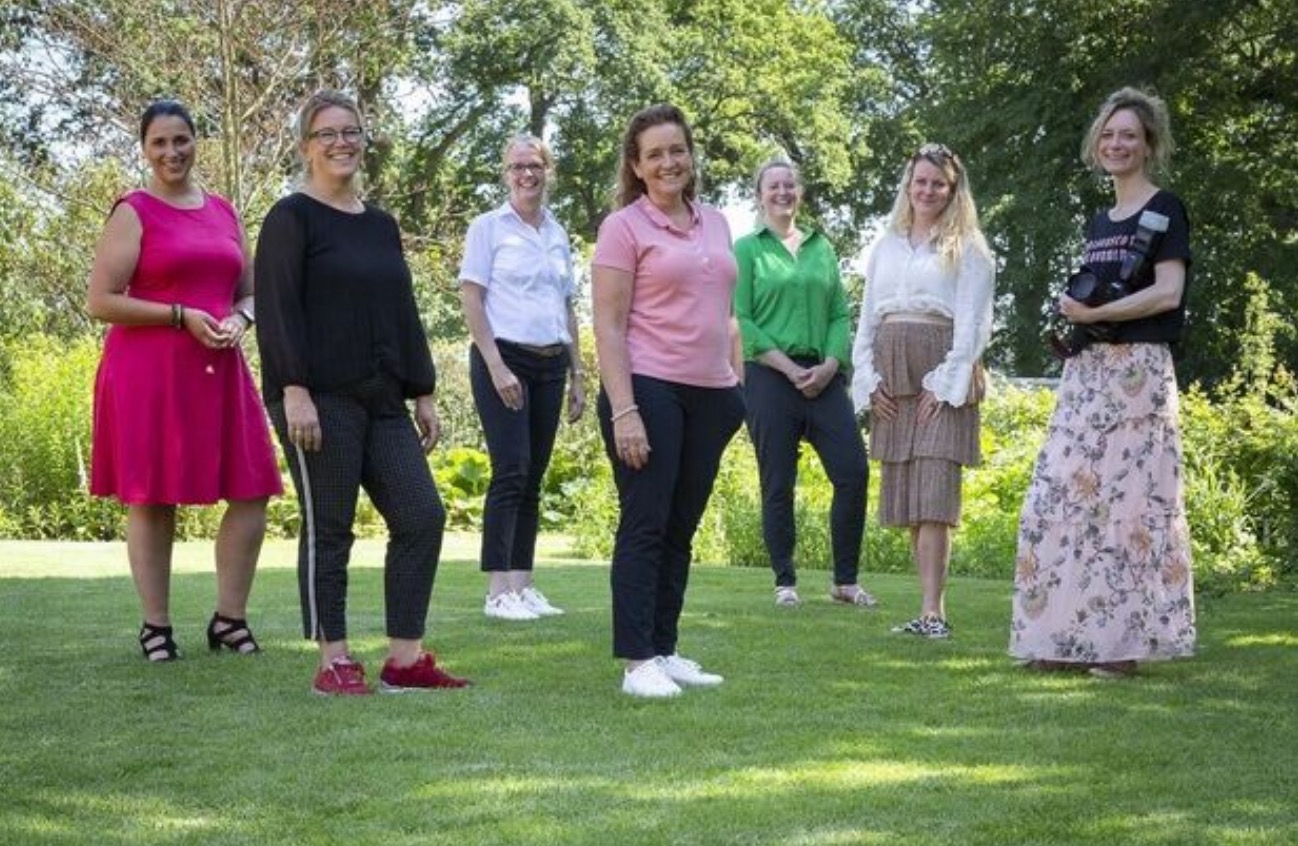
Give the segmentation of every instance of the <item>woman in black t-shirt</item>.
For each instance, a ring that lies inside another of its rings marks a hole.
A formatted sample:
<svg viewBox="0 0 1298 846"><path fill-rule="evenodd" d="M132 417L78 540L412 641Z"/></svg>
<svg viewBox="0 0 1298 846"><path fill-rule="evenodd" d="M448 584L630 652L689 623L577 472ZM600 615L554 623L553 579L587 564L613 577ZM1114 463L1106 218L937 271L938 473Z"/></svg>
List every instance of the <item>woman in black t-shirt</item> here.
<svg viewBox="0 0 1298 846"><path fill-rule="evenodd" d="M1126 87L1107 98L1083 143L1083 161L1112 178L1115 205L1097 214L1087 228L1083 262L1107 285L1127 275L1128 294L1094 308L1063 294L1058 305L1063 316L1081 328L1103 325L1107 328L1065 362L1057 403L1021 513L1009 652L1034 669L1080 669L1105 678L1133 675L1137 662L1191 655L1196 640L1189 533L1185 514L1176 380L1169 346L1182 335L1191 260L1187 215L1178 197L1155 186L1150 175L1167 162L1172 146L1166 108L1160 98ZM1158 218L1166 219L1166 231L1156 236L1141 258L1142 224Z"/></svg>
<svg viewBox="0 0 1298 846"><path fill-rule="evenodd" d="M321 695L369 694L362 665L349 652L346 621L347 572L358 493L364 488L389 529L384 581L389 648L379 688L389 692L462 686L467 683L443 672L422 642L446 516L424 454L438 441L439 425L434 403L435 370L418 314L397 224L389 214L360 200L356 183L366 137L355 101L328 89L310 96L298 117L299 151L306 169L301 191L279 200L264 220L257 246L255 270L261 293L257 327L266 404L287 457L302 513L298 566L305 636L319 643L320 665L312 688ZM414 424L406 401L414 402Z"/></svg>

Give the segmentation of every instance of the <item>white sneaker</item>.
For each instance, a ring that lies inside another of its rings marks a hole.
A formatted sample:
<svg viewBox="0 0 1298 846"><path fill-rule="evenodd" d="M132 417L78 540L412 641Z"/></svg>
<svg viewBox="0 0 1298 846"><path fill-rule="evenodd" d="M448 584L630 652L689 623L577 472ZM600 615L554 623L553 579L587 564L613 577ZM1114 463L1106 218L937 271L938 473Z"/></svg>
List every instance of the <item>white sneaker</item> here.
<svg viewBox="0 0 1298 846"><path fill-rule="evenodd" d="M681 688L670 678L665 673L660 664L661 658L644 662L633 670L624 672L622 691L632 696L647 698L668 698L681 694Z"/></svg>
<svg viewBox="0 0 1298 846"><path fill-rule="evenodd" d="M523 606L534 614L541 617L564 615L564 611L552 605L542 593L533 586L529 586L522 589L518 595Z"/></svg>
<svg viewBox="0 0 1298 846"><path fill-rule="evenodd" d="M530 610L516 593L505 591L494 597L488 595L484 604L484 614L488 617L505 620L517 621L538 620L539 615Z"/></svg>
<svg viewBox="0 0 1298 846"><path fill-rule="evenodd" d="M656 663L661 667L664 674L673 681L681 685L710 687L722 684L724 680L723 676L703 671L699 663L674 654L667 656L657 656Z"/></svg>

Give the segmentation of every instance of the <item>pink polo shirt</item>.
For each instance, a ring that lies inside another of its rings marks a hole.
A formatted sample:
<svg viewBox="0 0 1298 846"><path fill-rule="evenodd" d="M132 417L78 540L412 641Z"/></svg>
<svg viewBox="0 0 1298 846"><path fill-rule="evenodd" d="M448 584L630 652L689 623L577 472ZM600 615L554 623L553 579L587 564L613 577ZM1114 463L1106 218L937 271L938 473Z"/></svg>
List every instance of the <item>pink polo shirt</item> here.
<svg viewBox="0 0 1298 846"><path fill-rule="evenodd" d="M627 343L632 373L699 387L720 388L734 386L738 380L731 366L729 324L737 271L727 221L717 209L697 203L691 204L693 219L687 232L676 228L664 213L644 197L609 215L600 227L592 264L632 273L634 278L627 330Z"/></svg>

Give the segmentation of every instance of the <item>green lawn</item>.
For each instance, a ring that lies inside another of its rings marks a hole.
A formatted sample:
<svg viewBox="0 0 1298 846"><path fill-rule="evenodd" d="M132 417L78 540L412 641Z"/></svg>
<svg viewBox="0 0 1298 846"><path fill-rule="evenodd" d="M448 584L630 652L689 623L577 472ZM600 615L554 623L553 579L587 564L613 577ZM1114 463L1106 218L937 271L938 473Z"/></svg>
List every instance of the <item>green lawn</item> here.
<svg viewBox="0 0 1298 846"><path fill-rule="evenodd" d="M1298 595L1243 595L1200 599L1200 655L1123 682L1027 674L1006 658L1008 587L1003 583L957 578L949 594L955 639L922 643L887 632L916 608L914 580L893 575L867 579L884 604L877 612L830 605L821 588L825 573L804 573L801 609L775 609L766 572L697 567L683 622L682 652L727 675L726 685L661 703L632 700L618 693L618 667L609 655L607 568L567 561L543 563L540 584L568 616L521 625L484 619L472 539L450 542L435 593L430 642L450 669L475 680L471 690L342 701L309 695L314 649L300 639L292 545L269 544L253 599L251 621L267 652L254 658L206 654L201 637L213 596L206 546L183 545L174 588L175 619L184 662L147 666L136 650L137 608L119 545L0 543L0 681L9 692L0 711L0 844L229 844L601 844L933 844L1292 844L1298 842ZM353 642L375 676L382 651L379 546L361 543L352 580Z"/></svg>

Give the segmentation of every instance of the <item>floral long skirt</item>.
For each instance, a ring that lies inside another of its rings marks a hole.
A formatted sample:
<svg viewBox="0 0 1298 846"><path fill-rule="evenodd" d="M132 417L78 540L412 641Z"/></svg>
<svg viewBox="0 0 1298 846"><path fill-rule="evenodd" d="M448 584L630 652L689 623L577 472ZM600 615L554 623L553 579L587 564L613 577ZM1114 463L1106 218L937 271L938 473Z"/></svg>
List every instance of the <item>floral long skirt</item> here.
<svg viewBox="0 0 1298 846"><path fill-rule="evenodd" d="M1094 344L1066 362L1054 412L1021 513L1009 652L1018 658L1073 662L1146 661L1192 654L1196 638L1190 544L1184 502L1177 391L1171 355L1164 344Z"/></svg>

